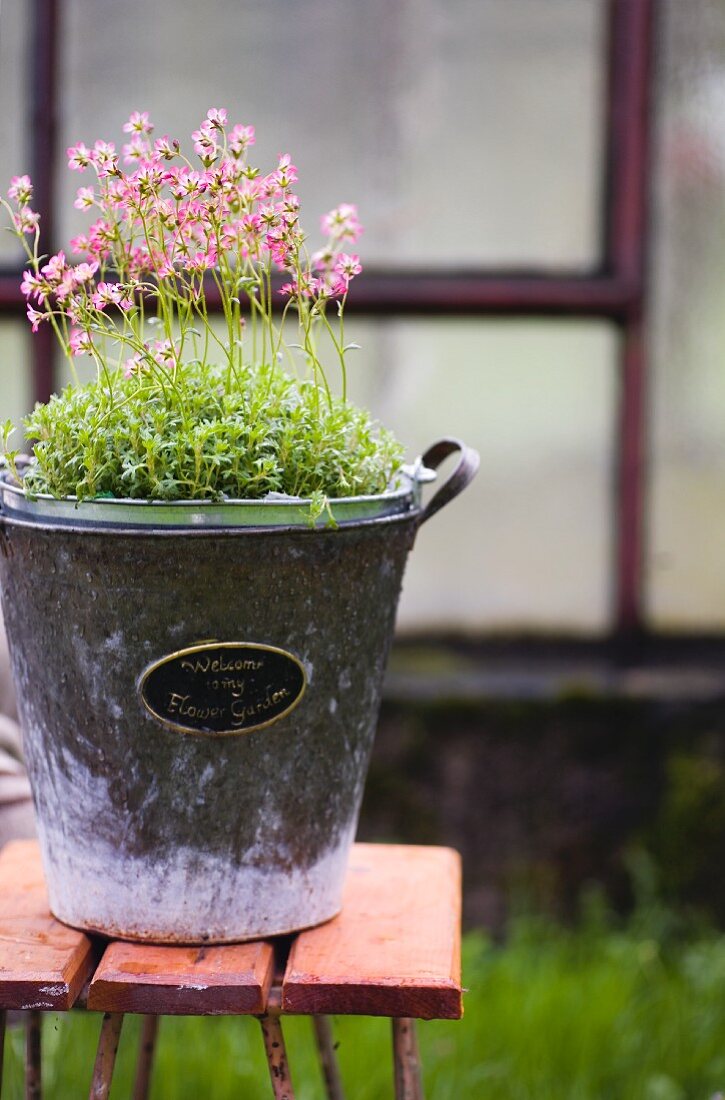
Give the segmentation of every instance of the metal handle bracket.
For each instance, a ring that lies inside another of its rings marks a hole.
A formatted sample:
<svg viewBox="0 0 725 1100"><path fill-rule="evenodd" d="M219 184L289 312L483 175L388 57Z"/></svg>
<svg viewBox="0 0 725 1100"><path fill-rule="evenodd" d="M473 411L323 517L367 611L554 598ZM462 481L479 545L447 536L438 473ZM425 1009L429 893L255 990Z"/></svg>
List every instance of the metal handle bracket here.
<svg viewBox="0 0 725 1100"><path fill-rule="evenodd" d="M422 456L422 466L436 470L445 459L456 452L460 452L460 458L453 472L434 494L420 514L419 526L426 522L437 512L462 492L474 478L480 464L480 457L477 451L455 438L444 438L433 444Z"/></svg>

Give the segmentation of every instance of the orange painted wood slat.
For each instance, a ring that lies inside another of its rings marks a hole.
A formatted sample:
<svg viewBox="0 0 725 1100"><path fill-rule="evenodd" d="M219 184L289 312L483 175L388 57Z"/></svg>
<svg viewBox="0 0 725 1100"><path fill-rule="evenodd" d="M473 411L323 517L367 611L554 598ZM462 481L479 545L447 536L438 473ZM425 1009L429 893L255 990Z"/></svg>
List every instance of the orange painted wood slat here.
<svg viewBox="0 0 725 1100"><path fill-rule="evenodd" d="M89 989L88 1008L106 1012L131 1012L176 1015L259 1014L265 1011L274 968L273 946L263 941L232 945L200 947L156 946L115 941L108 946L99 964Z"/></svg>
<svg viewBox="0 0 725 1100"><path fill-rule="evenodd" d="M91 941L86 935L59 922L50 913L38 846L35 840L9 842L0 855L0 1009L44 1009L67 1010L72 1007L93 969L93 949Z"/></svg>
<svg viewBox="0 0 725 1100"><path fill-rule="evenodd" d="M282 989L282 1011L291 1013L380 1015L398 1017L458 1019L463 1014L460 975L461 868L459 855L451 849L431 847L358 844L353 848L341 913L329 923L299 934L290 951Z"/></svg>

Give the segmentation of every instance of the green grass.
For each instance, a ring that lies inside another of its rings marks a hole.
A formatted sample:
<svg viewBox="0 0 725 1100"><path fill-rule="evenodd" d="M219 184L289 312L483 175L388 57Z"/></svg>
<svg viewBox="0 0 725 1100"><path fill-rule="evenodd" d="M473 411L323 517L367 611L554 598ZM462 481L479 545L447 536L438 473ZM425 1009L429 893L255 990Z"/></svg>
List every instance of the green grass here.
<svg viewBox="0 0 725 1100"><path fill-rule="evenodd" d="M432 1022L419 1024L428 1100L449 1100L472 1097L488 1100L709 1100L725 1087L725 937L707 933L685 940L672 934L666 921L636 919L618 931L608 919L593 914L574 932L535 919L514 921L506 946L496 946L482 934L470 934L464 942L464 980L469 988L462 1022ZM166 1018L162 1021L152 1094L155 1100L270 1098L257 1021L241 1018ZM87 1094L100 1018L92 1014L74 1013L69 1016L47 1014L43 1031L44 1079L46 1100L70 1100ZM386 1020L341 1018L334 1021L341 1065L350 1100L376 1100L391 1096L389 1024ZM310 1021L292 1018L284 1023L298 1100L311 1100L324 1095L313 1055ZM125 1020L112 1098L129 1097L139 1028L137 1017ZM22 1031L11 1030L6 1045L6 1100L22 1098Z"/></svg>

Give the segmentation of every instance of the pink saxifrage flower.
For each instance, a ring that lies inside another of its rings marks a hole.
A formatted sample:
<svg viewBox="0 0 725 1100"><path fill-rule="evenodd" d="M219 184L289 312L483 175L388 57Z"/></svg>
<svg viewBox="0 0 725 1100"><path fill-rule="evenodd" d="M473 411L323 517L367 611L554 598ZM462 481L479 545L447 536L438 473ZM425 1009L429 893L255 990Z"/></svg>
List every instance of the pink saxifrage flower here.
<svg viewBox="0 0 725 1100"><path fill-rule="evenodd" d="M243 155L246 150L255 143L255 128L252 126L244 126L239 124L234 126L228 135L227 141L229 149L235 157L239 157Z"/></svg>
<svg viewBox="0 0 725 1100"><path fill-rule="evenodd" d="M74 201L74 207L77 209L82 210L90 208L94 204L95 196L93 188L87 187L82 187L77 190L76 198Z"/></svg>
<svg viewBox="0 0 725 1100"><path fill-rule="evenodd" d="M71 170L84 171L91 163L91 151L84 143L80 142L74 146L68 147L67 151L68 161L68 166Z"/></svg>
<svg viewBox="0 0 725 1100"><path fill-rule="evenodd" d="M21 207L26 205L31 201L33 190L33 186L30 177L27 175L18 176L12 177L7 193L9 200L17 202Z"/></svg>
<svg viewBox="0 0 725 1100"><path fill-rule="evenodd" d="M180 145L177 140L173 140L167 135L155 140L154 145L154 153L166 160L172 159L179 151Z"/></svg>
<svg viewBox="0 0 725 1100"><path fill-rule="evenodd" d="M98 283L96 290L93 294L91 299L95 308L101 311L108 305L116 305L121 310L126 311L133 308L133 301L128 294L124 287L119 284L102 281Z"/></svg>
<svg viewBox="0 0 725 1100"><path fill-rule="evenodd" d="M48 315L35 310L29 303L26 309L28 319L31 323L33 333L37 332L41 322L46 319Z"/></svg>
<svg viewBox="0 0 725 1100"><path fill-rule="evenodd" d="M73 274L74 283L76 287L92 280L99 267L98 262L87 263L83 262L71 269Z"/></svg>
<svg viewBox="0 0 725 1100"><path fill-rule="evenodd" d="M122 150L124 161L126 164L143 162L151 154L151 148L149 143L141 134L134 134L129 142L123 145Z"/></svg>
<svg viewBox="0 0 725 1100"><path fill-rule="evenodd" d="M220 108L210 108L207 113L207 121L216 129L221 130L226 126L227 120L227 113L226 109Z"/></svg>
<svg viewBox="0 0 725 1100"><path fill-rule="evenodd" d="M13 216L13 222L18 232L26 235L34 232L38 229L40 217L39 213L31 210L29 206L22 206Z"/></svg>
<svg viewBox="0 0 725 1100"><path fill-rule="evenodd" d="M166 339L154 341L151 350L152 356L159 365L169 368L172 368L178 360L178 353L177 349L172 343L170 339Z"/></svg>
<svg viewBox="0 0 725 1100"><path fill-rule="evenodd" d="M23 278L20 289L22 294L27 298L33 296L41 303L45 298L41 296L46 293L47 283L39 276L29 270L23 271Z"/></svg>
<svg viewBox="0 0 725 1100"><path fill-rule="evenodd" d="M292 164L290 155L286 154L279 157L277 170L272 175L280 190L285 190L291 186L298 178L296 166Z"/></svg>
<svg viewBox="0 0 725 1100"><path fill-rule="evenodd" d="M87 331L75 328L69 333L69 348L73 356L78 356L92 352L93 347L90 335Z"/></svg>
<svg viewBox="0 0 725 1100"><path fill-rule="evenodd" d="M61 280L67 265L65 253L61 250L56 254L50 257L48 261L40 270L50 285L57 285Z"/></svg>
<svg viewBox="0 0 725 1100"><path fill-rule="evenodd" d="M362 232L362 227L358 219L357 207L353 204L341 204L321 217L321 225L323 232L327 233L334 240L341 241L348 240L354 244Z"/></svg>
<svg viewBox="0 0 725 1100"><path fill-rule="evenodd" d="M153 363L170 371L178 364L178 348L168 339L156 340L149 344L144 344L144 351L138 351L124 362L124 378L129 378L149 370Z"/></svg>
<svg viewBox="0 0 725 1100"><path fill-rule="evenodd" d="M127 122L123 126L124 133L135 134L148 135L152 133L154 126L150 120L148 112L142 112L134 111Z"/></svg>
<svg viewBox="0 0 725 1100"><path fill-rule="evenodd" d="M148 365L145 361L145 357L142 353L138 352L132 356L125 360L123 373L125 378L128 379L142 372Z"/></svg>
<svg viewBox="0 0 725 1100"><path fill-rule="evenodd" d="M211 270L216 266L218 257L216 249L211 245L207 250L201 249L185 257L182 261L182 265L184 269L191 273L202 273L207 270Z"/></svg>
<svg viewBox="0 0 725 1100"><path fill-rule="evenodd" d="M214 125L207 119L202 123L200 128L192 133L191 137L194 144L195 152L201 157L205 164L210 164L216 157L218 153L218 147L216 138Z"/></svg>
<svg viewBox="0 0 725 1100"><path fill-rule="evenodd" d="M344 284L346 288L353 277L361 273L362 269L359 256L340 253L335 262L334 270L337 275Z"/></svg>
<svg viewBox="0 0 725 1100"><path fill-rule="evenodd" d="M69 247L72 253L76 255L81 255L90 251L90 246L89 237L85 234L79 234L70 239L69 243Z"/></svg>
<svg viewBox="0 0 725 1100"><path fill-rule="evenodd" d="M88 243L87 250L102 257L107 257L110 253L110 249L117 236L117 232L111 223L101 218L90 227L88 233Z"/></svg>
<svg viewBox="0 0 725 1100"><path fill-rule="evenodd" d="M118 172L118 158L115 152L115 144L99 140L95 142L93 151L90 155L90 159L95 168L99 178Z"/></svg>

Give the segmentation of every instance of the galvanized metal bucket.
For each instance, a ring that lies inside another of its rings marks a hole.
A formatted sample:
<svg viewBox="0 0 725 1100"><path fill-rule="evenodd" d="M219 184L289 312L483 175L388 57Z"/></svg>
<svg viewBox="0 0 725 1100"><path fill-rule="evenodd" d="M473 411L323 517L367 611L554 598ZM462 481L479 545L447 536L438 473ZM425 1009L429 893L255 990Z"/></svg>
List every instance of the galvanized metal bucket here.
<svg viewBox="0 0 725 1100"><path fill-rule="evenodd" d="M309 527L298 501L171 505L108 501L76 505L26 496L0 479L0 580L3 607L52 912L67 924L124 938L178 943L229 942L289 932L331 918L339 909L349 847L354 836L405 562L419 526L471 481L479 457L457 440L445 440L431 448L395 491L375 498L332 502L337 527ZM423 508L419 488L425 472L456 451L460 456L454 473Z"/></svg>

